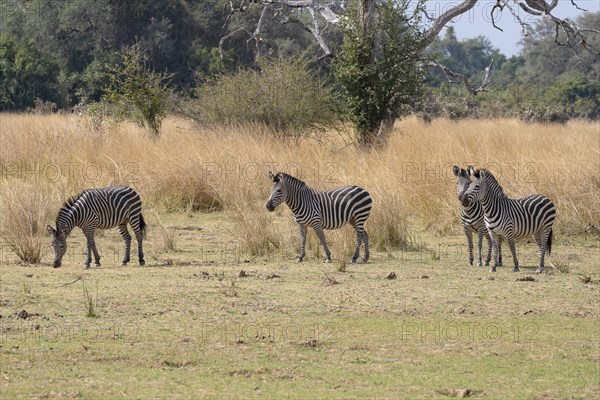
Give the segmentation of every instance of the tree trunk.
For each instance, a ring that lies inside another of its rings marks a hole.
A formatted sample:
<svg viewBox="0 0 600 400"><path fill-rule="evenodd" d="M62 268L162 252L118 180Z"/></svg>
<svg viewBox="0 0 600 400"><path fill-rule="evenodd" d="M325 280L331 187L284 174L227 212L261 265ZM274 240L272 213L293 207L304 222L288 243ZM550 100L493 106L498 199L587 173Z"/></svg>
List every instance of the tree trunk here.
<svg viewBox="0 0 600 400"><path fill-rule="evenodd" d="M396 118L386 118L379 122L379 126L372 130L363 130L357 132L357 141L360 148L367 149L380 149L386 147L395 124Z"/></svg>

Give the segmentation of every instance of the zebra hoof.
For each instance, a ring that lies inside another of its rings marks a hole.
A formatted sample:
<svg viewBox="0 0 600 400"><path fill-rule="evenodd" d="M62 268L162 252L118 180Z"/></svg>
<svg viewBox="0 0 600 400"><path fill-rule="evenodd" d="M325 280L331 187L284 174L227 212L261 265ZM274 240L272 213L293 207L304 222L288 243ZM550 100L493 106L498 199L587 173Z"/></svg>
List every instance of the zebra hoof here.
<svg viewBox="0 0 600 400"><path fill-rule="evenodd" d="M496 271L496 267L492 267L489 272L491 272L495 273Z"/></svg>
<svg viewBox="0 0 600 400"><path fill-rule="evenodd" d="M84 264L84 269L90 269L90 264Z"/></svg>
<svg viewBox="0 0 600 400"><path fill-rule="evenodd" d="M514 267L513 270L513 272L519 272L520 271L518 267Z"/></svg>
<svg viewBox="0 0 600 400"><path fill-rule="evenodd" d="M543 269L537 268L539 269L536 269L535 273L538 274L542 274L544 271L544 269Z"/></svg>
<svg viewBox="0 0 600 400"><path fill-rule="evenodd" d="M94 268L98 268L102 266L101 265L100 263L96 263L94 266L96 267Z"/></svg>
<svg viewBox="0 0 600 400"><path fill-rule="evenodd" d="M144 260L140 260L139 263L140 266L144 266L145 265L145 261Z"/></svg>
<svg viewBox="0 0 600 400"><path fill-rule="evenodd" d="M484 265L480 262L478 262L477 265L478 267L482 267Z"/></svg>
<svg viewBox="0 0 600 400"><path fill-rule="evenodd" d="M328 258L323 261L326 263L330 263L333 261L329 258Z"/></svg>
<svg viewBox="0 0 600 400"><path fill-rule="evenodd" d="M356 264L357 260L356 258L352 258L347 261L350 262L352 264Z"/></svg>
<svg viewBox="0 0 600 400"><path fill-rule="evenodd" d="M120 266L122 267L126 267L127 265L127 263L126 262L122 262Z"/></svg>

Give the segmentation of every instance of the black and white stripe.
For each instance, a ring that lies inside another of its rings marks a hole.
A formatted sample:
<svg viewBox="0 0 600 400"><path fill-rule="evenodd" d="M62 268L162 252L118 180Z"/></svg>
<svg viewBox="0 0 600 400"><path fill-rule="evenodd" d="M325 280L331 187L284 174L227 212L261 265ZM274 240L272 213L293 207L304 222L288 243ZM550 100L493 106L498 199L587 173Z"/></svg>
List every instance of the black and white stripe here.
<svg viewBox="0 0 600 400"><path fill-rule="evenodd" d="M506 238L513 257L515 272L519 271L515 245L515 239L533 236L539 248L539 266L535 273L541 273L544 269L544 259L546 252L551 253L553 223L556 217L556 208L550 199L542 195L531 195L518 199L510 199L504 192L502 188L492 173L484 169L476 170L469 165L468 170L469 176L474 179L460 201L465 207L474 201L480 201L484 211L484 220L492 238L494 248L495 264L490 270L494 273L498 262L498 248L500 237Z"/></svg>
<svg viewBox="0 0 600 400"><path fill-rule="evenodd" d="M107 188L93 189L87 189L76 196L68 199L60 210L56 222L56 230L48 225L47 230L53 234L52 246L55 253L54 268L60 267L64 255L66 251L66 238L75 227L81 228L87 240L87 259L84 267L89 269L91 261L91 253L93 252L96 266L100 266L100 258L94 240L95 229L107 229L118 227L125 244L125 256L121 265L126 265L130 259L131 236L128 231L127 224L131 225L137 240L139 261L140 265L144 265L142 242L146 226L141 211L142 204L139 195L132 188L125 186L112 186Z"/></svg>
<svg viewBox="0 0 600 400"><path fill-rule="evenodd" d="M331 262L331 255L326 243L323 231L325 229L337 229L348 223L352 225L356 232L357 238L357 244L355 252L351 260L354 264L358 260L361 243L364 243L364 262L369 260L368 235L364 228L365 223L369 216L372 206L372 198L366 190L356 186L347 186L331 190L323 191L310 188L303 181L281 172L275 175L269 172L269 178L274 182L266 207L270 211L274 211L277 206L283 202L289 206L299 227L301 236L301 250L296 262L301 262L305 256L305 247L307 227L312 227L317 234L324 248L326 255L325 262Z"/></svg>
<svg viewBox="0 0 600 400"><path fill-rule="evenodd" d="M478 237L478 266L483 266L482 254L483 238L485 237L488 245L487 254L485 261L485 266L488 266L491 259L492 251L492 240L484 221L484 213L480 201L475 201L466 206L461 206L460 217L461 222L468 244L469 265L473 266L474 259L473 252L473 232L477 233ZM470 185L471 181L466 170L456 165L453 168L453 172L457 180L457 195L459 202ZM499 265L502 265L501 249L500 248Z"/></svg>

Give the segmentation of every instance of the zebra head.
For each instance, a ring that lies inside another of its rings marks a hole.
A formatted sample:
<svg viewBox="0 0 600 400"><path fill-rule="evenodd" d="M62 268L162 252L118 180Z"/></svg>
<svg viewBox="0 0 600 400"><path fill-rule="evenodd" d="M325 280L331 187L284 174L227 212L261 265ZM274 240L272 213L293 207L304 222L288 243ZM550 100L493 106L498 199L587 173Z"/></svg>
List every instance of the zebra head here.
<svg viewBox="0 0 600 400"><path fill-rule="evenodd" d="M268 201L267 200L266 206L267 210L271 212L287 198L287 186L283 178L283 174L279 173L275 175L269 170L269 178L273 183Z"/></svg>
<svg viewBox="0 0 600 400"><path fill-rule="evenodd" d="M478 201L484 198L487 191L486 176L486 169L481 169L475 170L473 166L469 166L467 169L467 173L472 180L468 188L465 192L460 199L463 206L467 207L475 201Z"/></svg>
<svg viewBox="0 0 600 400"><path fill-rule="evenodd" d="M67 249L67 243L66 239L68 234L63 229L57 230L48 225L47 230L53 237L51 242L51 246L54 252L55 256L53 267L56 268L61 267L62 259Z"/></svg>
<svg viewBox="0 0 600 400"><path fill-rule="evenodd" d="M461 201L462 197L469 187L471 180L466 170L461 168L455 164L453 167L453 172L457 179L456 186L458 200Z"/></svg>

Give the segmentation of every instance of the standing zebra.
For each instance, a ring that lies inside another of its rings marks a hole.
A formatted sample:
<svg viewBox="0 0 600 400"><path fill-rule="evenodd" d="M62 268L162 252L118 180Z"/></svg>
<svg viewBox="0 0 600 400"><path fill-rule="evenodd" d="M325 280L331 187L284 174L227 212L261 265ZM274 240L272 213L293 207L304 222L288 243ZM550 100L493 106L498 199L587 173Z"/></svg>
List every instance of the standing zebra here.
<svg viewBox="0 0 600 400"><path fill-rule="evenodd" d="M123 267L130 261L130 253L131 237L127 228L127 223L131 224L137 240L139 261L140 266L145 265L142 246L142 239L145 234L146 224L141 213L141 200L139 196L132 188L125 186L113 186L105 188L85 190L76 196L68 199L60 210L56 222L56 230L48 225L46 230L54 236L51 244L55 254L54 268L60 267L67 248L67 237L76 225L81 228L87 240L87 258L84 268L90 268L91 254L93 250L96 268L100 266L100 256L97 251L94 239L95 229L106 229L118 227L125 244L125 256L122 262Z"/></svg>
<svg viewBox="0 0 600 400"><path fill-rule="evenodd" d="M266 206L267 210L271 212L284 201L289 206L300 229L301 241L300 254L296 262L301 262L305 256L305 245L308 226L312 227L318 236L326 254L325 262L331 262L331 255L324 236L323 229L337 229L349 222L356 231L357 239L357 246L350 262L355 263L359 256L360 246L364 241L364 256L363 261L367 262L369 258L368 235L364 228L364 224L368 218L372 207L372 200L370 195L366 190L356 186L348 186L326 191L320 191L309 187L303 181L284 173L273 174L269 171L269 178L274 182Z"/></svg>
<svg viewBox="0 0 600 400"><path fill-rule="evenodd" d="M460 214L461 223L468 241L469 261L469 265L473 266L474 259L473 254L473 232L478 233L478 266L482 266L482 253L483 237L486 237L488 245L488 250L484 266L488 266L491 259L492 249L492 240L484 221L484 213L480 201L475 201L466 206L462 206ZM459 202L470 185L471 181L466 170L454 164L453 172L457 179L457 195ZM499 249L499 266L502 265L501 249Z"/></svg>
<svg viewBox="0 0 600 400"><path fill-rule="evenodd" d="M533 236L539 248L539 266L535 273L542 273L544 269L544 258L546 251L551 255L552 233L553 222L556 216L556 209L551 200L542 195L531 195L518 199L510 199L505 193L491 172L484 169L475 170L471 165L468 169L469 176L474 178L468 189L461 198L462 206L467 206L474 201L480 201L484 211L484 220L492 238L494 249L495 263L489 272L495 272L499 262L499 245L500 237L505 237L513 257L514 265L514 273L519 271L515 245L515 239Z"/></svg>

